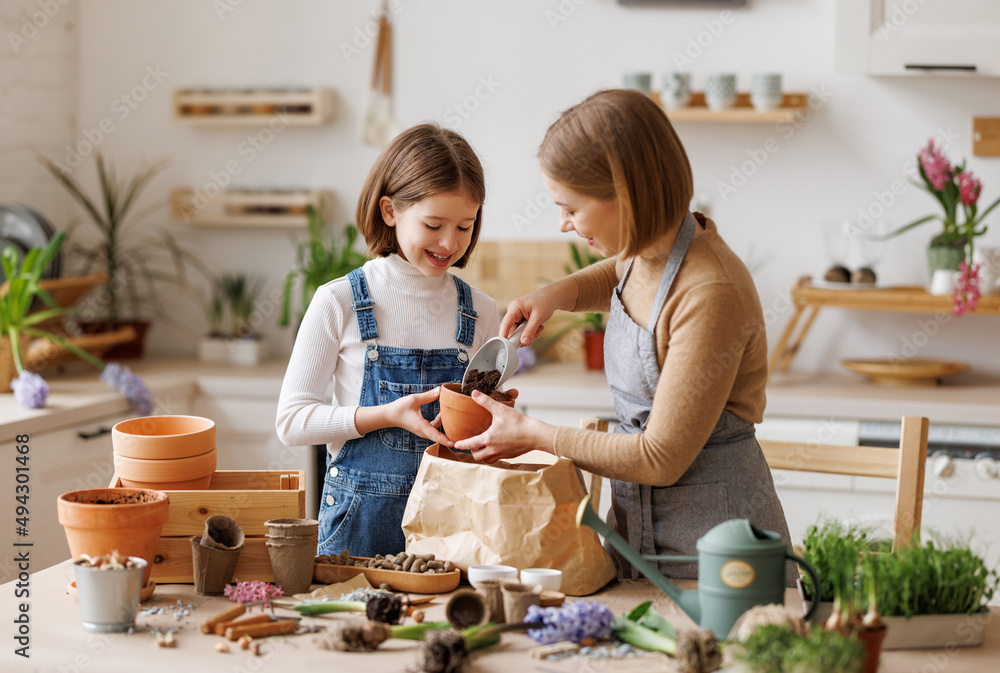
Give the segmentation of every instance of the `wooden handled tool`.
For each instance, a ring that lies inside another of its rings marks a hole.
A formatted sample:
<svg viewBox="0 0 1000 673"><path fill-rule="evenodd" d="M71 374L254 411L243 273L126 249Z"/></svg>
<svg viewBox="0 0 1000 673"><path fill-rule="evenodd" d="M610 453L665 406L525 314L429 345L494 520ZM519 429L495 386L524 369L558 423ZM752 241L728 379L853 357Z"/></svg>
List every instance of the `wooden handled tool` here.
<svg viewBox="0 0 1000 673"><path fill-rule="evenodd" d="M233 627L240 627L255 624L259 624L268 623L271 619L269 615L265 614L261 614L241 619L217 623L214 628L215 635L224 636L228 628Z"/></svg>
<svg viewBox="0 0 1000 673"><path fill-rule="evenodd" d="M234 641L246 635L252 638L263 637L291 633L298 629L299 625L299 620L279 620L265 623L234 627L229 627L226 631L225 636L229 641Z"/></svg>
<svg viewBox="0 0 1000 673"><path fill-rule="evenodd" d="M206 634L210 634L214 632L215 625L220 623L234 620L246 612L246 607L242 604L236 604L228 609L212 617L201 625L201 631Z"/></svg>

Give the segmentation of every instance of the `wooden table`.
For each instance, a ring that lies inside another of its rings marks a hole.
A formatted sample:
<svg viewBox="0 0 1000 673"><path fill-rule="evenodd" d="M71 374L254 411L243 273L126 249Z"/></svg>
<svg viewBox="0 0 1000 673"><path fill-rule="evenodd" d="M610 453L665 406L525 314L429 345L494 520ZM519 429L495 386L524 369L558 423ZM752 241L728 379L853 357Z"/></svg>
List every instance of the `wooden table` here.
<svg viewBox="0 0 1000 673"><path fill-rule="evenodd" d="M0 585L0 619L5 626L0 661L1 671L60 673L138 673L216 671L251 672L328 671L401 672L414 663L418 644L410 641L388 641L375 653L337 653L316 648L313 634L272 640L259 658L234 646L229 653L219 653L213 648L224 639L199 632L200 623L231 605L225 598L195 596L192 585L160 585L155 591L159 599L142 605L164 607L164 615L138 617L138 625L179 629L175 649L159 649L151 633L119 634L92 634L82 631L75 600L65 592L72 575L72 567L68 561L30 575L30 599L15 598L15 582ZM897 651L884 653L881 673L906 673L923 670L952 673L980 673L1000 668L1000 611L995 611L983 648ZM527 651L536 644L521 633L504 634L501 644L478 655L469 673L583 670L571 661L554 664L528 658ZM609 605L616 615L652 598L656 608L681 630L694 625L671 601L645 580L616 583L592 597ZM30 660L14 655L18 603L29 601ZM445 600L440 598L426 608L427 620L442 620ZM603 662L602 670L641 670L624 662ZM324 624L350 617L343 615L307 618L306 622ZM179 600L182 606L192 605L191 614L178 620L172 618ZM797 593L790 589L785 603L793 609L802 609ZM296 613L279 608L278 615Z"/></svg>
<svg viewBox="0 0 1000 673"><path fill-rule="evenodd" d="M799 277L796 286L790 291L794 312L772 353L769 363L769 373L787 371L820 310L825 307L884 312L938 313L951 314L953 305L951 295L932 295L921 286L902 286L886 288L854 289L847 282L841 290L813 284L810 276ZM985 295L980 298L976 313L996 313L1000 307L1000 295ZM802 317L806 318L795 336L796 329Z"/></svg>

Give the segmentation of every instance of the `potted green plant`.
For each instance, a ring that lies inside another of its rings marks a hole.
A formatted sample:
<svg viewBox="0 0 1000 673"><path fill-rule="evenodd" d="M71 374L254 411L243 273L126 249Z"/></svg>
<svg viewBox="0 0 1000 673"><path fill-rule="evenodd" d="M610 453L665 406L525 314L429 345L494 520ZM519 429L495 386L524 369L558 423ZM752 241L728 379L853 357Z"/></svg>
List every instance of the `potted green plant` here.
<svg viewBox="0 0 1000 673"><path fill-rule="evenodd" d="M106 164L99 151L95 156L99 191L96 198L91 196L76 179L56 163L40 156L40 161L83 209L89 220L96 226L99 236L92 242L79 241L72 237L67 248L68 258L80 261L83 273L105 271L108 279L81 314L80 327L84 332L95 333L113 331L127 324L135 328L137 340L118 345L106 354L107 358L140 357L151 318L164 312L157 287L164 282L186 286L186 267L192 264L203 268L191 252L183 248L165 228L156 234L137 235L136 223L149 213L148 209L130 218L140 194L166 164L159 162L120 179L112 166Z"/></svg>
<svg viewBox="0 0 1000 673"><path fill-rule="evenodd" d="M338 243L335 233L327 233L325 216L311 204L307 209L309 240L298 245L296 268L289 272L284 283L282 308L279 319L279 325L284 328L291 324L293 298L297 285L299 292L299 306L296 316L296 324L300 323L313 296L320 286L342 276L363 265L367 257L353 248L359 236L357 229L352 225L347 226L343 235L343 243Z"/></svg>
<svg viewBox="0 0 1000 673"><path fill-rule="evenodd" d="M41 375L25 370L23 352L30 338L46 339L73 353L102 371L101 379L126 396L139 415L148 415L153 412L154 402L152 396L141 379L127 368L115 363L106 364L89 353L39 326L49 319L67 314L71 310L59 307L53 298L40 284L45 270L57 253L65 237L64 232L58 232L44 248L29 249L22 263L18 250L8 245L2 251L2 266L7 280L0 288L0 392L13 389L17 402L26 408L43 408L50 390ZM36 304L40 304L43 308L35 310Z"/></svg>
<svg viewBox="0 0 1000 673"><path fill-rule="evenodd" d="M574 323L574 327L583 327L584 352L586 368L590 370L604 370L604 350L605 314L596 312L586 312ZM569 243L572 265L568 264L564 266L567 276L604 259L603 257L594 253L588 249L581 251L580 246Z"/></svg>
<svg viewBox="0 0 1000 673"><path fill-rule="evenodd" d="M956 271L961 274L953 290L954 311L958 316L969 310L975 310L979 295L978 265L972 263L974 239L987 231L982 221L1000 202L1000 197L981 210L978 203L983 185L966 166L966 160L954 166L932 139L918 153L917 164L920 180L916 185L933 196L943 209L941 213L926 216L890 232L885 238L891 238L930 221L939 221L942 229L930 240L927 251L928 268L931 276L938 270Z"/></svg>
<svg viewBox="0 0 1000 673"><path fill-rule="evenodd" d="M206 304L206 312L211 330L199 347L200 359L210 362L223 362L251 366L258 364L266 354L266 342L256 328L257 317L255 313L264 282L262 278L242 273L226 273L212 279L211 295Z"/></svg>
<svg viewBox="0 0 1000 673"><path fill-rule="evenodd" d="M882 649L946 646L950 641L968 647L981 644L985 625L991 615L985 606L995 593L999 582L996 570L988 568L981 556L972 551L969 541L956 540L945 544L931 540L889 552L890 543L874 539L872 530L826 521L823 525L811 527L805 540L803 557L812 564L821 578L820 596L822 601L833 600L832 613L826 623L828 627L858 630L859 624L874 632L880 622L887 627ZM868 610L865 620L857 613L862 610ZM811 596L813 589L808 587L804 593Z"/></svg>

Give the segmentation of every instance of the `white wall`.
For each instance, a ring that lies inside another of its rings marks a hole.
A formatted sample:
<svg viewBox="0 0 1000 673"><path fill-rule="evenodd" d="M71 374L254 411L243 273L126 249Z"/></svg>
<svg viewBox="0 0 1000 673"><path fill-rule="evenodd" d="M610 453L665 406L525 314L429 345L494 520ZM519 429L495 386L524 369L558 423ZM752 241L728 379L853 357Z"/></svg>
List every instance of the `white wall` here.
<svg viewBox="0 0 1000 673"><path fill-rule="evenodd" d="M712 212L729 244L747 261L766 261L756 275L765 307L781 305L781 295L801 273L821 274L827 265L820 238L820 220L853 216L859 207L867 208L903 174L902 167L939 128L953 134L949 153L955 161L966 155L983 182L985 200L1000 195L1000 166L996 160L971 157L971 116L998 114L998 80L985 78L867 78L833 73L833 0L754 0L722 25L719 9L642 9L622 7L611 0L472 2L457 0L394 0L396 117L404 126L434 118L463 132L481 154L490 180L484 238L558 238L555 208L547 208L526 227L515 226L517 218L532 214L527 204L544 193L533 155L546 127L561 110L599 88L616 86L625 70L667 72L696 39L710 44L687 65L699 90L706 72L735 71L745 91L752 71L782 71L787 90L823 92L812 99L817 108L798 130L767 125L676 124L693 164L699 192L712 201ZM92 130L107 116L116 124L100 147L125 168L147 158L168 155L172 165L149 189L149 199L164 200L175 185L203 185L232 158L242 162L241 185L333 187L338 197L337 221L351 221L357 192L377 151L358 143L359 120L366 102L373 47L362 45L361 54L347 59L342 51L371 24L378 1L253 0L175 1L89 0L80 7L77 127ZM250 163L235 150L247 134L246 128L193 128L171 120L170 92L179 87L239 87L326 85L340 94L340 116L331 126L286 129ZM854 314L830 310L819 318L795 365L802 369L837 369L841 357L884 357L917 333L926 316ZM293 244L287 232L247 230L185 230L171 224L220 270L252 270L267 275L269 289L276 289L293 261ZM994 315L949 320L918 354L971 360L977 369L1000 373L1000 360L994 356L1000 320ZM923 251L930 229L894 240L878 267L883 283L923 283ZM161 351L191 351L204 324L196 307L178 311L186 330L160 325L152 332L152 348ZM722 195L717 186L771 138L779 149L734 193ZM910 187L883 216L896 225L935 211L932 198ZM148 67L167 75L125 119L119 120L112 107L122 94L141 84ZM772 344L790 315L782 309L769 326ZM267 321L267 331L286 350L290 341ZM987 233L985 243L1000 245L1000 231ZM166 211L146 224L166 224Z"/></svg>
<svg viewBox="0 0 1000 673"><path fill-rule="evenodd" d="M47 2L45 8L36 3L7 0L0 3L0 201L22 202L36 207L53 222L62 226L71 212L68 198L34 157L37 150L52 155L74 137L76 97L77 7L75 1L61 6L57 1Z"/></svg>

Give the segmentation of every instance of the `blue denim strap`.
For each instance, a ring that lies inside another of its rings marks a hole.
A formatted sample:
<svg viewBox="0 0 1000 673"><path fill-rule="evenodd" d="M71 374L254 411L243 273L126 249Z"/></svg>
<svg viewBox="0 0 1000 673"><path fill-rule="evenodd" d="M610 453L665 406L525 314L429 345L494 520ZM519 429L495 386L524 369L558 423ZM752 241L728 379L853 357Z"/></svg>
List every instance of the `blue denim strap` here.
<svg viewBox="0 0 1000 673"><path fill-rule="evenodd" d="M358 321L362 341L367 341L379 338L378 329L374 314L374 303L370 297L363 270L359 267L348 274L353 298L353 308Z"/></svg>
<svg viewBox="0 0 1000 673"><path fill-rule="evenodd" d="M458 316L455 340L469 348L473 344L475 332L475 323L478 316L473 307L472 290L468 284L457 276L453 276L456 286L458 301Z"/></svg>

